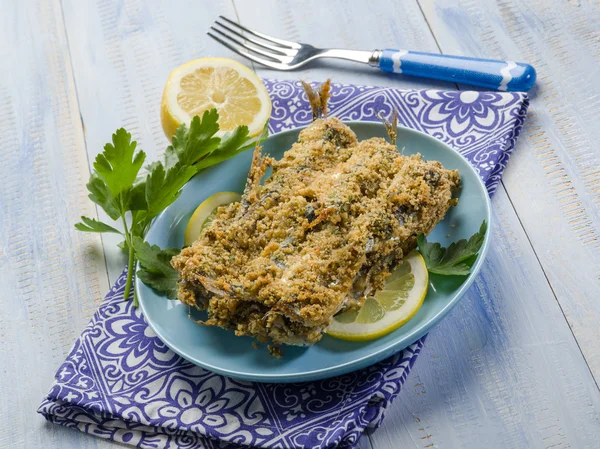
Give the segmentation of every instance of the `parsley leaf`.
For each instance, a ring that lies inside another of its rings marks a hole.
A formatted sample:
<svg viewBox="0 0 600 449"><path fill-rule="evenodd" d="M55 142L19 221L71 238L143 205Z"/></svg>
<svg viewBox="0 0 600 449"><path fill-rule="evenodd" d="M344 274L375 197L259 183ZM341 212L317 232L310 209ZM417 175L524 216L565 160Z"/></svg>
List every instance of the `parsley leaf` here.
<svg viewBox="0 0 600 449"><path fill-rule="evenodd" d="M203 158L217 149L221 143L221 139L214 136L219 130L217 109L213 109L204 112L201 120L199 116L194 117L191 122L189 128L184 124L178 129L172 140L173 144L166 152L165 156L168 167L174 163L175 156L178 162L184 165L193 165Z"/></svg>
<svg viewBox="0 0 600 449"><path fill-rule="evenodd" d="M112 135L113 144L107 143L104 148L104 152L98 155L93 165L99 179L103 180L111 195L115 198L127 190L131 188L146 157L145 152L141 151L134 154L137 143L131 140L131 135L125 129L121 128Z"/></svg>
<svg viewBox="0 0 600 449"><path fill-rule="evenodd" d="M116 221L120 217L119 206L114 198L111 194L105 182L94 173L93 173L87 185L88 190L90 193L88 197L95 203L102 207L109 217Z"/></svg>
<svg viewBox="0 0 600 449"><path fill-rule="evenodd" d="M191 166L182 165L178 163L165 172L163 165L160 162L147 177L145 184L145 197L147 205L146 214L144 218L147 221L153 218L161 212L168 206L175 201L180 194L182 188L196 173L196 169Z"/></svg>
<svg viewBox="0 0 600 449"><path fill-rule="evenodd" d="M142 181L134 184L128 194L127 210L132 211L143 211L147 210L148 206L146 199L146 184L147 178ZM149 172L153 172L157 164L160 164L160 162L153 164L152 168L148 167Z"/></svg>
<svg viewBox="0 0 600 449"><path fill-rule="evenodd" d="M101 233L106 232L121 234L117 229L95 219L82 216L81 218L82 222L75 225L76 229L87 232L97 232Z"/></svg>
<svg viewBox="0 0 600 449"><path fill-rule="evenodd" d="M177 299L177 284L178 274L176 270L171 266L170 261L172 257L178 254L181 250L174 248L169 248L162 250L156 245L150 245L139 237L133 237L132 241L141 269L136 273L143 282L158 292L166 294L169 299Z"/></svg>
<svg viewBox="0 0 600 449"><path fill-rule="evenodd" d="M223 136L219 145L216 152L224 152L237 151L246 141L248 137L249 131L247 126L241 126L236 128L233 132L228 132Z"/></svg>
<svg viewBox="0 0 600 449"><path fill-rule="evenodd" d="M471 267L476 260L479 250L482 246L487 228L487 222L484 220L478 232L471 236L468 241L466 239L462 239L457 242L453 243L447 248L442 247L439 243L429 243L423 234L419 234L417 240L419 249L425 260L429 272L444 275L469 275Z"/></svg>
<svg viewBox="0 0 600 449"><path fill-rule="evenodd" d="M218 147L214 152L198 162L195 166L200 170L219 163L236 155L260 143L266 139L268 135L268 129L266 125L262 132L257 136L248 140L240 147L239 145L247 139L248 132L246 126L236 128L232 133L226 134Z"/></svg>

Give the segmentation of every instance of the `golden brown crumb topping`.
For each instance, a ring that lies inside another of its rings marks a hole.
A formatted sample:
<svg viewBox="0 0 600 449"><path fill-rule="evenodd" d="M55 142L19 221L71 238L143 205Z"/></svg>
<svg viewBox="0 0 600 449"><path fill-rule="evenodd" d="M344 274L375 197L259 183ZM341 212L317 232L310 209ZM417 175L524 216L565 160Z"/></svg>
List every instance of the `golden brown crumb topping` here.
<svg viewBox="0 0 600 449"><path fill-rule="evenodd" d="M349 307L360 306L366 296L381 288L390 270L415 246L417 233L428 234L456 201L451 198L461 182L458 172L444 169L438 161L423 161L420 155L402 156L394 146L379 138L358 142L354 133L338 119L318 120L300 133L298 142L278 161L260 156L260 149L256 150L242 202L219 208L215 219L192 246L183 250L171 263L180 273L179 299L184 303L207 309L209 314L206 324L232 329L239 335L251 335L262 341L270 340L288 344L311 344L319 340L333 315ZM272 174L261 186L260 181L269 165L274 169Z"/></svg>

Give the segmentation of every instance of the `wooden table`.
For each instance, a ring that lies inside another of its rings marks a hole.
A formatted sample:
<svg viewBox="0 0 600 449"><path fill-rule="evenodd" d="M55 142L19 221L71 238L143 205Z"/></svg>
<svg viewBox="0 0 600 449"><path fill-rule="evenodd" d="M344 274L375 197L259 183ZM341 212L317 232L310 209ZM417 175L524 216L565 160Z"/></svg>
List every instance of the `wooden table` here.
<svg viewBox="0 0 600 449"><path fill-rule="evenodd" d="M118 445L46 423L35 411L69 349L125 264L112 239L79 233L72 227L80 215L96 215L96 210L85 195L90 163L117 127L126 126L152 160L167 146L159 122L159 100L169 70L186 61L201 56L236 57L206 36L205 31L219 13L276 36L321 45L360 49L398 47L425 51L527 61L538 69L538 85L533 89L529 118L493 202L495 223L492 248L478 281L446 320L431 333L420 358L381 429L361 439L361 448L600 448L600 143L600 3L586 0L318 1L225 1L180 0L168 2L136 0L0 0L0 156L0 306L0 448L106 448ZM319 63L294 73L279 73L254 67L261 76L321 81L330 76L336 81L413 88L464 89L457 85L410 79L343 62Z"/></svg>

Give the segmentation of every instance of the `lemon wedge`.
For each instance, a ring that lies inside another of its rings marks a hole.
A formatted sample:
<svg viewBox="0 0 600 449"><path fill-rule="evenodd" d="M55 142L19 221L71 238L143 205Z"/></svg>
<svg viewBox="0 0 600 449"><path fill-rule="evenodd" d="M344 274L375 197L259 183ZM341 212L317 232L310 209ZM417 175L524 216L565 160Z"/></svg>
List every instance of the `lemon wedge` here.
<svg viewBox="0 0 600 449"><path fill-rule="evenodd" d="M184 245L187 246L191 245L199 236L202 229L210 224L216 215L217 207L240 201L241 195L235 192L220 192L211 196L204 201L197 207L189 221L184 236Z"/></svg>
<svg viewBox="0 0 600 449"><path fill-rule="evenodd" d="M411 251L388 277L384 289L378 292L374 296L366 298L362 307L358 310L352 310L344 312L334 317L326 333L336 338L353 341L364 341L379 338L397 329L411 319L419 310L427 293L428 285L428 273L424 259L418 251Z"/></svg>
<svg viewBox="0 0 600 449"><path fill-rule="evenodd" d="M200 58L189 62L173 70L169 76L165 86L161 103L161 124L166 135L170 140L182 122L188 124L195 115L202 116L203 112L215 107L219 114L220 135L242 125L248 125L250 138L261 132L271 113L271 101L264 85L261 80L252 70L236 61L225 58Z"/></svg>

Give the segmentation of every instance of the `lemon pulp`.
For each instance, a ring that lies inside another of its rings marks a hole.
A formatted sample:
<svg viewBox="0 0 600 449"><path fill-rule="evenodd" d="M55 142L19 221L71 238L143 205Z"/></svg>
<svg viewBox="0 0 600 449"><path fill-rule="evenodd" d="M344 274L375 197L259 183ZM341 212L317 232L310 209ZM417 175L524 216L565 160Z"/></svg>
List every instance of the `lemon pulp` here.
<svg viewBox="0 0 600 449"><path fill-rule="evenodd" d="M219 111L220 135L241 125L248 126L250 136L258 135L262 130L271 113L271 101L264 85L259 77L247 67L234 60L223 58L201 58L189 62L173 70L169 76L163 94L161 105L161 122L166 135L170 140L181 123L189 123L195 115L202 116L204 111L215 108Z"/></svg>

